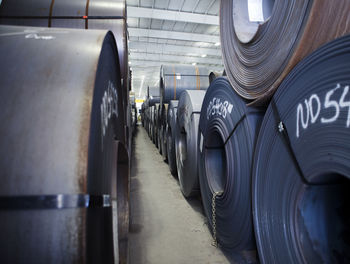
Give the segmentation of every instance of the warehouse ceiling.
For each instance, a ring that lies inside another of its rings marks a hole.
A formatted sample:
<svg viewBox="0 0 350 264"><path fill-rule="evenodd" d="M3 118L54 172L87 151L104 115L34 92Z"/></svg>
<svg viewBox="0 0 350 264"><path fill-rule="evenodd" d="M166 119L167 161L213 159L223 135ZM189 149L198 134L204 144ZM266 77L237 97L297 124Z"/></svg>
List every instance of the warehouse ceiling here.
<svg viewBox="0 0 350 264"><path fill-rule="evenodd" d="M147 90L147 86L159 86L160 65L164 64L183 64L205 66L210 70L219 71L223 71L219 32L219 10L220 0L127 0L127 18L129 37L129 64L132 69L132 88L135 93L137 98L144 98Z"/></svg>

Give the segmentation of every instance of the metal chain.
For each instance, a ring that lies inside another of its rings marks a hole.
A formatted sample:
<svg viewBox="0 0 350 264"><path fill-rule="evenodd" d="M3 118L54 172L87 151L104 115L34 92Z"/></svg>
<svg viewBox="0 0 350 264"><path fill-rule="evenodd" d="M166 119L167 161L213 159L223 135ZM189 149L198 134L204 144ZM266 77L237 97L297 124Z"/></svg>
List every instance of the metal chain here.
<svg viewBox="0 0 350 264"><path fill-rule="evenodd" d="M212 227L213 237L212 246L217 247L218 247L218 244L216 234L217 233L216 230L216 198L217 196L222 194L222 192L214 192L212 198Z"/></svg>

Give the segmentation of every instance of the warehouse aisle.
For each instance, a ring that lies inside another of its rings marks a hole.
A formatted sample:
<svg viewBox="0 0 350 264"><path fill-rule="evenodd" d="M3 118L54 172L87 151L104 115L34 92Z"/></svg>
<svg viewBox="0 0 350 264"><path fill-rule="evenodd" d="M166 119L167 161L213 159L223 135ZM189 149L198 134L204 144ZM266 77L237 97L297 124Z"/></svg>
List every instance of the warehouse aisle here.
<svg viewBox="0 0 350 264"><path fill-rule="evenodd" d="M198 198L188 201L182 197L179 187L178 182L170 173L167 165L149 138L145 130L140 126L138 126L138 131L134 141L133 149L134 147L133 167L131 173L131 191L130 195L131 203L131 224L129 248L130 248L130 264L146 263L230 263L220 250L211 245L211 236L207 226L201 203Z"/></svg>

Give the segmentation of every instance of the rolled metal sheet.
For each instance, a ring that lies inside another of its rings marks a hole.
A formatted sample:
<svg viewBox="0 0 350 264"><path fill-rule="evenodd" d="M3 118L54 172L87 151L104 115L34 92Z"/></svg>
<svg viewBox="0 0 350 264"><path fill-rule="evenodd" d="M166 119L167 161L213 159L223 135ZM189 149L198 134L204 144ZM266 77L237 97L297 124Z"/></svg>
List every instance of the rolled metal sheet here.
<svg viewBox="0 0 350 264"><path fill-rule="evenodd" d="M158 149L158 130L159 116L160 104L158 103L156 103L154 107L153 118L153 136L152 140L153 142L156 146Z"/></svg>
<svg viewBox="0 0 350 264"><path fill-rule="evenodd" d="M141 114L140 112L142 126L145 127L145 103L142 103L141 108Z"/></svg>
<svg viewBox="0 0 350 264"><path fill-rule="evenodd" d="M144 115L143 113L144 119L144 127L147 132L148 132L149 115L150 108L149 105L149 98L147 98L144 102Z"/></svg>
<svg viewBox="0 0 350 264"><path fill-rule="evenodd" d="M185 197L189 197L199 193L198 166L197 168L198 157L197 153L198 137L198 127L202 104L206 91L185 90L180 97L178 104L177 113L175 144L176 158L177 169L180 186L182 192Z"/></svg>
<svg viewBox="0 0 350 264"><path fill-rule="evenodd" d="M162 131L162 110L163 106L161 105L159 105L158 113L157 118L157 142L159 153L160 154L162 155L163 147L162 142L163 138Z"/></svg>
<svg viewBox="0 0 350 264"><path fill-rule="evenodd" d="M156 118L157 106L155 105L153 106L152 117L152 130L151 128L152 134L152 138L151 138L153 143L155 144L156 132L157 132L155 128L156 128Z"/></svg>
<svg viewBox="0 0 350 264"><path fill-rule="evenodd" d="M156 145L158 149L160 155L162 155L162 147L163 147L161 143L162 141L162 134L161 127L158 123L157 130L157 139L156 139L157 141Z"/></svg>
<svg viewBox="0 0 350 264"><path fill-rule="evenodd" d="M3 0L0 6L0 23L10 25L24 25L33 26L48 27L48 18L50 14L51 8L51 1L43 0L39 0L35 1L35 5L33 2L17 0Z"/></svg>
<svg viewBox="0 0 350 264"><path fill-rule="evenodd" d="M271 101L261 126L255 153L253 173L253 210L255 231L260 260L263 263L349 263L350 259L348 238L349 221L348 207L349 209L350 149L349 133L350 119L349 113L350 97L349 91L350 77L350 35L331 42L310 55L296 66L283 82Z"/></svg>
<svg viewBox="0 0 350 264"><path fill-rule="evenodd" d="M162 65L160 71L160 104L169 103L170 100L178 100L182 92L186 90L206 90L209 86L209 72L207 68L203 67L194 66L178 65Z"/></svg>
<svg viewBox="0 0 350 264"><path fill-rule="evenodd" d="M221 246L239 251L255 249L255 243L252 220L251 197L251 172L255 142L257 138L260 124L264 114L263 110L247 106L245 101L233 90L227 78L219 77L212 82L205 96L202 107L199 125L198 138L198 162L201 196L210 229L213 229L213 208L212 204L214 193L216 194L215 202L216 210L216 234L218 242Z"/></svg>
<svg viewBox="0 0 350 264"><path fill-rule="evenodd" d="M128 99L127 103L126 112L127 112L126 117L126 144L128 148L128 153L131 158L132 152L132 146L131 148L132 138L133 127L132 120L132 107Z"/></svg>
<svg viewBox="0 0 350 264"><path fill-rule="evenodd" d="M176 155L175 148L176 127L177 113L178 101L176 100L171 100L169 103L168 109L167 124L167 151L168 163L170 171L173 176L177 175Z"/></svg>
<svg viewBox="0 0 350 264"><path fill-rule="evenodd" d="M222 0L220 10L220 31L223 59L227 75L233 88L243 97L250 100L256 100L254 104L265 104L272 96L285 77L299 61L322 45L338 37L348 33L350 29L349 17L350 7L350 2L346 0L325 1L317 0L258 1L236 0Z"/></svg>
<svg viewBox="0 0 350 264"><path fill-rule="evenodd" d="M146 99L145 101L144 118L145 119L144 124L145 129L147 132L149 136L149 128L151 119L150 117L150 113L151 109L149 105L149 99Z"/></svg>
<svg viewBox="0 0 350 264"><path fill-rule="evenodd" d="M168 106L169 106L168 104L164 104L162 107L161 114L161 119L160 117L161 125L161 141L162 151L162 155L165 161L167 161L168 154L167 153L167 128Z"/></svg>
<svg viewBox="0 0 350 264"><path fill-rule="evenodd" d="M128 56L126 10L126 4L125 0L104 1L98 0L38 0L34 1L18 0L4 0L0 6L0 24L15 25L69 28L92 29L104 29L112 31L117 42L118 56L120 67L121 77L121 81L123 88L122 93L124 108L127 109L129 94L129 77ZM129 141L129 132L127 131L125 141ZM127 110L125 112L125 119L129 118ZM126 130L130 130L130 127L125 127Z"/></svg>
<svg viewBox="0 0 350 264"><path fill-rule="evenodd" d="M123 164L128 163L128 157L124 155L125 146L118 139L124 138L121 90L117 52L113 35L106 31L88 31L8 26L0 26L0 55L2 59L0 85L0 172L2 182L0 186L1 205L0 210L0 260L5 263L32 262L39 263L60 262L64 263L81 262L127 262L127 249L119 239L127 242L128 222L128 171L123 170ZM82 202L77 202L76 197L101 197L87 206L82 206ZM81 42L88 43L82 48ZM107 197L113 201L107 203ZM45 201L50 201L50 208Z"/></svg>
<svg viewBox="0 0 350 264"><path fill-rule="evenodd" d="M154 125L154 114L155 106L150 106L150 110L149 112L150 116L149 131L149 135L151 140L153 141Z"/></svg>

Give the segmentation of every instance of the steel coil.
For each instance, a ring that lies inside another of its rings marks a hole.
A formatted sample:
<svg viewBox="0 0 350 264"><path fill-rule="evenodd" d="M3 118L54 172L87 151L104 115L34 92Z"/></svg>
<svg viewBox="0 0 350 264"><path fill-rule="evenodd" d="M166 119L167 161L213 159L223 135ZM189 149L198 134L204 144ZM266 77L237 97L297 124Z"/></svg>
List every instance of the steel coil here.
<svg viewBox="0 0 350 264"><path fill-rule="evenodd" d="M151 116L152 114L153 117L153 113L151 114L150 111L150 107L155 105L155 104L160 102L159 92L159 88L157 87L149 87L148 85L147 90L147 98L145 102L145 110L146 116L145 120L146 124L145 126L146 132L147 130L150 136L151 124Z"/></svg>
<svg viewBox="0 0 350 264"><path fill-rule="evenodd" d="M153 132L154 122L154 112L155 106L150 106L150 110L149 113L150 117L149 130L149 135L151 140L153 141L153 134L154 130Z"/></svg>
<svg viewBox="0 0 350 264"><path fill-rule="evenodd" d="M176 127L177 113L178 101L176 100L171 100L169 103L167 121L167 151L168 163L171 174L175 176L177 175L176 155L175 148Z"/></svg>
<svg viewBox="0 0 350 264"><path fill-rule="evenodd" d="M161 129L162 123L162 105L159 104L157 115L157 122L156 126L157 132L157 139L156 146L158 147L159 153L160 154L162 155L162 147L163 147L161 143L162 141L162 127Z"/></svg>
<svg viewBox="0 0 350 264"><path fill-rule="evenodd" d="M296 66L283 82L271 101L261 126L255 153L253 175L253 208L256 237L261 263L350 263L350 250L348 241L349 219L348 209L350 204L349 194L350 164L350 146L349 135L350 117L349 113L350 101L349 87L350 83L350 36L346 36L330 43L313 53Z"/></svg>
<svg viewBox="0 0 350 264"><path fill-rule="evenodd" d="M213 209L212 202L215 198L216 213L215 217L216 223L216 234L218 242L224 247L239 250L251 250L255 248L251 207L251 171L255 143L264 111L246 106L246 102L235 93L226 77L219 77L213 81L206 93L203 103L199 125L198 163L201 194L206 215L211 229L213 228Z"/></svg>
<svg viewBox="0 0 350 264"><path fill-rule="evenodd" d="M162 65L160 71L160 103L162 104L169 103L170 100L178 100L182 92L186 90L206 90L209 86L209 71L205 67L189 66L167 65Z"/></svg>
<svg viewBox="0 0 350 264"><path fill-rule="evenodd" d="M160 120L161 124L161 130L160 128L161 137L162 155L165 161L167 161L168 154L167 151L167 125L168 109L169 105L168 104L164 104L163 106L162 104L161 116Z"/></svg>
<svg viewBox="0 0 350 264"><path fill-rule="evenodd" d="M175 140L176 162L178 175L181 191L185 197L189 197L199 193L199 186L197 162L198 129L201 107L206 91L202 91L186 90L180 95L177 111L176 133Z"/></svg>
<svg viewBox="0 0 350 264"><path fill-rule="evenodd" d="M89 262L103 262L110 263L127 261L127 252L129 177L127 168L129 162L125 146L122 142L124 135L124 111L120 94L122 89L120 79L115 40L109 31L89 31L8 26L0 26L0 56L2 60L0 84L0 174L1 178L0 193L0 260L4 263L39 263L60 262L64 263Z"/></svg>
<svg viewBox="0 0 350 264"><path fill-rule="evenodd" d="M93 29L104 29L112 31L117 42L118 56L123 89L122 94L124 109L128 107L130 84L129 80L128 53L126 14L126 5L125 0L106 1L102 2L98 0L76 0L72 1L68 0L38 0L29 2L25 0L4 0L0 7L0 24L31 26L53 27L68 28ZM130 125L127 119L130 118L128 111L124 111L125 115L125 137L125 142L129 145Z"/></svg>
<svg viewBox="0 0 350 264"><path fill-rule="evenodd" d="M346 0L323 1L319 0L284 0L272 1L222 0L220 10L220 30L223 59L227 75L233 88L243 97L250 100L256 100L255 104L263 104L270 99L284 78L299 61L325 43L345 34L350 30L349 16L350 8L350 2Z"/></svg>
<svg viewBox="0 0 350 264"><path fill-rule="evenodd" d="M158 117L158 113L160 108L160 104L158 103L156 103L154 107L153 118L153 136L152 140L156 147L158 148Z"/></svg>
<svg viewBox="0 0 350 264"><path fill-rule="evenodd" d="M142 103L141 107L141 111L140 113L142 126L145 127L145 103Z"/></svg>

